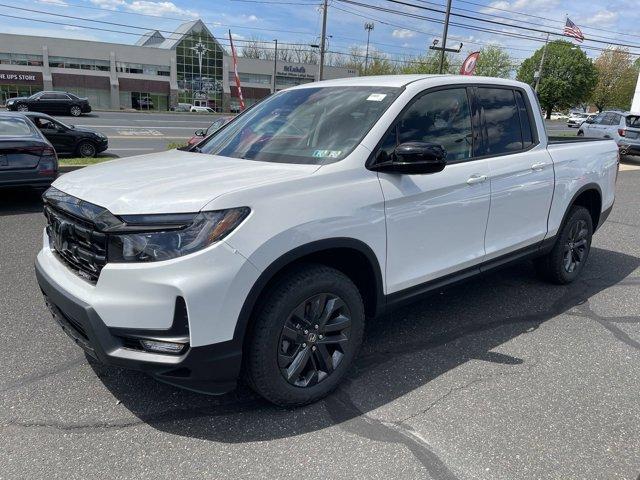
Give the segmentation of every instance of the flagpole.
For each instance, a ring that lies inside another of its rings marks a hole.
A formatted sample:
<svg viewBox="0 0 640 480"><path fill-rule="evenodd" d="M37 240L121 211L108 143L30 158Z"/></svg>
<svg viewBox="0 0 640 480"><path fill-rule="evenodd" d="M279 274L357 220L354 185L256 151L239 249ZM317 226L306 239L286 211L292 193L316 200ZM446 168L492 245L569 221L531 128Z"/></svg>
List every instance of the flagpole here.
<svg viewBox="0 0 640 480"><path fill-rule="evenodd" d="M536 77L535 87L534 89L537 94L539 86L539 85L542 74L542 70L544 65L545 55L546 55L547 45L549 41L549 33L547 33L547 34L540 63L539 65L538 74L537 79Z"/></svg>

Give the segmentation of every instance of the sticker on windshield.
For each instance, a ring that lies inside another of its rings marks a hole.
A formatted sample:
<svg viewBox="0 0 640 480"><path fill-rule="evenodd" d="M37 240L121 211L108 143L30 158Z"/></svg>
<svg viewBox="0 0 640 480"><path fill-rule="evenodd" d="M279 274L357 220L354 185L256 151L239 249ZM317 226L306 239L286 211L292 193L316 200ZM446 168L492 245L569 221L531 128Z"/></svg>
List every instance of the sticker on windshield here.
<svg viewBox="0 0 640 480"><path fill-rule="evenodd" d="M313 157L318 158L337 158L341 155L342 151L336 150L315 150L313 153Z"/></svg>
<svg viewBox="0 0 640 480"><path fill-rule="evenodd" d="M383 100L386 96L386 94L376 93L372 93L374 94L370 94L367 98L368 101L374 101L378 102Z"/></svg>

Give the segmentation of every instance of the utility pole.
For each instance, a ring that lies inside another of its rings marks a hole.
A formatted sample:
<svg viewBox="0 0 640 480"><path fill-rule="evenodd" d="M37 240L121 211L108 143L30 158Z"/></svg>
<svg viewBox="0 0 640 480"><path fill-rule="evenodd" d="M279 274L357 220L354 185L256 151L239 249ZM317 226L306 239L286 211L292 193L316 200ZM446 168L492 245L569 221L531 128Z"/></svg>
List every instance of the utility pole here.
<svg viewBox="0 0 640 480"><path fill-rule="evenodd" d="M278 40L276 39L273 41L275 42L274 59L273 71L272 88L272 93L276 93L276 82L277 66L278 56L277 58L278 52Z"/></svg>
<svg viewBox="0 0 640 480"><path fill-rule="evenodd" d="M538 90L538 89L542 74L542 71L544 63L546 53L547 45L549 41L549 34L547 33L545 44L543 50L539 67L536 78L535 79L535 85L534 89L537 94Z"/></svg>
<svg viewBox="0 0 640 480"><path fill-rule="evenodd" d="M326 44L326 26L327 20L328 0L324 0L323 5L323 18L321 39L320 46L320 53L319 76L319 81L323 80L324 61Z"/></svg>
<svg viewBox="0 0 640 480"><path fill-rule="evenodd" d="M371 31L374 29L374 23L372 22L365 22L364 27L367 32L367 38L366 53L365 58L364 75L366 75L368 66L369 44Z"/></svg>
<svg viewBox="0 0 640 480"><path fill-rule="evenodd" d="M447 6L445 16L444 28L443 29L442 48L440 56L439 69L439 73L442 74L444 67L444 59L446 47L448 30L449 22L451 7L452 0L447 0Z"/></svg>

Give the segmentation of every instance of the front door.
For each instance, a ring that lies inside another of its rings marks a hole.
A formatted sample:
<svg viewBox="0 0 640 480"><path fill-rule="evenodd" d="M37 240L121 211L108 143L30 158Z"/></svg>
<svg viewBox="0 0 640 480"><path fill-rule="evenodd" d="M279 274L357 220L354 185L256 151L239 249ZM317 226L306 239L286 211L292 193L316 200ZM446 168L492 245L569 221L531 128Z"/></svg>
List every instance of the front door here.
<svg viewBox="0 0 640 480"><path fill-rule="evenodd" d="M34 117L34 122L44 135L52 144L58 154L66 154L73 153L74 149L75 136L70 132L68 131L67 127L52 119L47 117Z"/></svg>
<svg viewBox="0 0 640 480"><path fill-rule="evenodd" d="M534 107L529 105L525 92L519 89L491 87L478 87L477 92L483 126L484 144L490 172L491 206L485 241L487 260L513 252L542 240L547 232L547 221L554 189L554 168L551 156L544 147L539 145L534 119L530 115Z"/></svg>
<svg viewBox="0 0 640 480"><path fill-rule="evenodd" d="M386 267L387 293L394 293L480 263L484 257L484 236L489 212L490 194L487 160L475 159L477 137L473 136L471 103L466 87L431 90L419 94L401 115L383 140L375 158L388 158L398 144L415 141L436 143L443 146L447 153L447 165L442 172L419 175L378 173L384 197L387 228L387 263Z"/></svg>

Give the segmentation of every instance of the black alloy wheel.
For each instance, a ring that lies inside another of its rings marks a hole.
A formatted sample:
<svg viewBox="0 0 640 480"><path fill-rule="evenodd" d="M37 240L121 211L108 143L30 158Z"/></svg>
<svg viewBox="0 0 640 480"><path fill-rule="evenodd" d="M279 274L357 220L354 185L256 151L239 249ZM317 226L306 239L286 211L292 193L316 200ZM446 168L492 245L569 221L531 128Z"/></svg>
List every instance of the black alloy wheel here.
<svg viewBox="0 0 640 480"><path fill-rule="evenodd" d="M571 273L581 266L587 254L589 229L585 220L579 219L571 226L567 240L565 243L564 259L563 266L567 273Z"/></svg>
<svg viewBox="0 0 640 480"><path fill-rule="evenodd" d="M82 141L78 146L77 150L80 157L85 158L91 158L96 156L97 152L95 145L89 141Z"/></svg>
<svg viewBox="0 0 640 480"><path fill-rule="evenodd" d="M351 327L351 313L343 300L335 294L322 293L313 296L298 305L290 314L283 327L279 342L278 363L281 373L288 383L297 387L311 387L323 381L331 375L338 366L347 352Z"/></svg>

